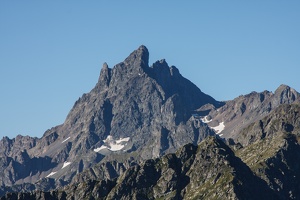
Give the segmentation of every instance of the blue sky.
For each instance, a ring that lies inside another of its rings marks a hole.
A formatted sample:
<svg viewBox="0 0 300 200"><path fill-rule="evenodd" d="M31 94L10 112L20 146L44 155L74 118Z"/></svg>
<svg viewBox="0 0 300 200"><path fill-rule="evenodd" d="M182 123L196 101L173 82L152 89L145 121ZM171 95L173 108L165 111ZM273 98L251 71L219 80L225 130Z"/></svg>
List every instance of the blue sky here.
<svg viewBox="0 0 300 200"><path fill-rule="evenodd" d="M75 102L82 94L90 91L96 83L103 63L107 62L110 67L122 61L134 50L142 44L146 45L150 52L150 64L164 57L170 65L174 65L180 70L181 74L193 82L204 92L219 100L229 100L252 91L275 90L282 82L300 91L299 75L300 67L300 1L266 0L262 1L116 1L0 1L0 89L1 93L0 110L0 137L5 136L14 137L19 134L41 137L46 130L62 123Z"/></svg>

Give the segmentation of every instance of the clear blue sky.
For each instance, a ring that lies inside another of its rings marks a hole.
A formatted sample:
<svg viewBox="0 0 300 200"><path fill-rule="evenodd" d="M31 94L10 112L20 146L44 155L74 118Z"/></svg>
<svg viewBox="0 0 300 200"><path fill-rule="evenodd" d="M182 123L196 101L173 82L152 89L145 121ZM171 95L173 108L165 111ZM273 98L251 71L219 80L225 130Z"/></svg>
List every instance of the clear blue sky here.
<svg viewBox="0 0 300 200"><path fill-rule="evenodd" d="M36 1L2 1L0 3L0 89L1 93L0 110L0 137L5 136L13 137L20 134L40 137L47 129L62 123L76 100L84 93L89 92L96 84L102 64L106 62L112 67L121 61L142 44L146 45L150 52L150 64L157 60L165 58L169 64L178 67L182 75L194 82L201 90L218 100L229 100L252 91L275 90L282 82L300 91L299 73L300 69L300 1L265 0L245 1L100 1Z"/></svg>

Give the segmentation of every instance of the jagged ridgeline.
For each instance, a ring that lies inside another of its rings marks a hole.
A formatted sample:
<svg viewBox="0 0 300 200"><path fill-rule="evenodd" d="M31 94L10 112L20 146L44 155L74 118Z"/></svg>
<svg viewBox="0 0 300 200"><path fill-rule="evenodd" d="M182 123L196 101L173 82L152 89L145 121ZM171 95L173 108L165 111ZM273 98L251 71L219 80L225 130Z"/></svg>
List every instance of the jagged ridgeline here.
<svg viewBox="0 0 300 200"><path fill-rule="evenodd" d="M201 142L198 147L191 144L183 146L174 154L169 154L157 159L151 159L128 169L119 178L112 180L100 180L88 181L70 185L55 191L47 192L36 192L18 194L8 194L2 200L9 198L14 199L88 199L138 199L235 199L276 199L275 192L270 189L265 182L254 175L247 165L234 155L233 151L224 143L218 138L210 137Z"/></svg>
<svg viewBox="0 0 300 200"><path fill-rule="evenodd" d="M267 91L250 93L225 102L220 102L205 94L192 83L181 75L176 67L168 65L164 59L148 65L149 54L146 46L140 46L123 61L111 68L105 63L101 70L98 82L94 88L77 100L63 124L47 130L41 138L18 136L12 139L5 137L0 141L0 183L1 199L157 199L300 199L300 117L300 93L286 85L281 85L274 93Z"/></svg>

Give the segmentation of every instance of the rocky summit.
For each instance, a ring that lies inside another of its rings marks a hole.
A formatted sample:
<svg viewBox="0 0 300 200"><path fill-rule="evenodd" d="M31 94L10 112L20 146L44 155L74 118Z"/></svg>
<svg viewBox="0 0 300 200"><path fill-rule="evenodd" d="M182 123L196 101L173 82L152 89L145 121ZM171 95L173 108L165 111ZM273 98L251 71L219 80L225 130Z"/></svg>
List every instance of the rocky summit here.
<svg viewBox="0 0 300 200"><path fill-rule="evenodd" d="M123 61L111 68L104 62L98 81L93 89L78 99L62 124L47 130L41 138L35 138L20 135L12 139L5 137L0 141L0 199L209 199L300 199L300 165L299 131L300 93L286 85L281 85L274 93L267 91L250 93L225 102L221 102L204 93L190 81L183 77L175 66L170 66L163 58L149 66L149 52L145 46L140 46Z"/></svg>

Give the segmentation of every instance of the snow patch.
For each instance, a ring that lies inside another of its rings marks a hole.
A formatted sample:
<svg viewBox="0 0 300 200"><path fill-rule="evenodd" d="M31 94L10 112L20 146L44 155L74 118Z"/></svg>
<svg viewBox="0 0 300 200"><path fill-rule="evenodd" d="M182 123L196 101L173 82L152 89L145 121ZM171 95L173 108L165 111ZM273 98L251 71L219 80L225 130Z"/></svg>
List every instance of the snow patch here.
<svg viewBox="0 0 300 200"><path fill-rule="evenodd" d="M116 140L116 143L119 144L123 142L128 142L130 139L130 137L126 137L128 138L121 138L118 140Z"/></svg>
<svg viewBox="0 0 300 200"><path fill-rule="evenodd" d="M108 149L112 151L117 151L122 150L125 146L126 145L116 144L110 144L111 148Z"/></svg>
<svg viewBox="0 0 300 200"><path fill-rule="evenodd" d="M109 142L113 140L113 137L109 135L110 136L106 136L108 137L104 140L102 141L105 143Z"/></svg>
<svg viewBox="0 0 300 200"><path fill-rule="evenodd" d="M211 128L218 134L219 134L223 131L225 127L224 122L221 122L218 126L214 127L209 127Z"/></svg>
<svg viewBox="0 0 300 200"><path fill-rule="evenodd" d="M201 118L201 121L204 123L208 123L212 121L212 119L210 120L207 119L208 116L203 117L205 118Z"/></svg>
<svg viewBox="0 0 300 200"><path fill-rule="evenodd" d="M51 172L50 174L45 177L47 178L57 173L58 172Z"/></svg>
<svg viewBox="0 0 300 200"><path fill-rule="evenodd" d="M65 168L66 167L72 163L70 162L64 162L64 163L61 169Z"/></svg>
<svg viewBox="0 0 300 200"><path fill-rule="evenodd" d="M100 147L93 150L96 152L98 152L103 149L107 149L109 148L104 145L103 145Z"/></svg>
<svg viewBox="0 0 300 200"><path fill-rule="evenodd" d="M67 138L61 142L63 143L70 139L70 137Z"/></svg>
<svg viewBox="0 0 300 200"><path fill-rule="evenodd" d="M105 140L102 141L105 143L106 143L106 145L102 145L101 147L94 149L95 152L99 152L100 150L107 149L111 151L119 151L123 149L126 145L127 143L130 139L130 137L123 138L117 139L119 140L114 140L112 136L109 135Z"/></svg>

